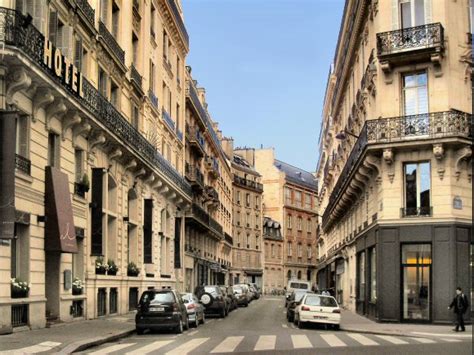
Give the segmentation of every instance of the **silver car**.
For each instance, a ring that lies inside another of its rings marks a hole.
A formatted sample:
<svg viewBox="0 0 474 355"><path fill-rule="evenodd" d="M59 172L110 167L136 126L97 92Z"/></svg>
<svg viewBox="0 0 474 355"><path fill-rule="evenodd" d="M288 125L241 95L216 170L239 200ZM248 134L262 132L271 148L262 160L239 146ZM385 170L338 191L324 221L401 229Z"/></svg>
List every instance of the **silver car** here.
<svg viewBox="0 0 474 355"><path fill-rule="evenodd" d="M204 324L205 322L204 306L200 303L195 295L191 293L182 293L181 296L186 307L188 316L189 324L197 327L199 323Z"/></svg>

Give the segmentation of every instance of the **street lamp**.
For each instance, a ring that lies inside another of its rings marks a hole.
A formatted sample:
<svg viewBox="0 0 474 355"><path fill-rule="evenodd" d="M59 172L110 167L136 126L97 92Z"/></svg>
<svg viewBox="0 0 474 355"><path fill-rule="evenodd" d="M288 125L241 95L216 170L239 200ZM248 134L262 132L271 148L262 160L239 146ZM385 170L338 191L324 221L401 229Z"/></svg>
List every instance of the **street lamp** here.
<svg viewBox="0 0 474 355"><path fill-rule="evenodd" d="M345 129L336 134L335 138L341 140L345 140L347 139L347 135L349 135L357 139L360 137L356 135Z"/></svg>

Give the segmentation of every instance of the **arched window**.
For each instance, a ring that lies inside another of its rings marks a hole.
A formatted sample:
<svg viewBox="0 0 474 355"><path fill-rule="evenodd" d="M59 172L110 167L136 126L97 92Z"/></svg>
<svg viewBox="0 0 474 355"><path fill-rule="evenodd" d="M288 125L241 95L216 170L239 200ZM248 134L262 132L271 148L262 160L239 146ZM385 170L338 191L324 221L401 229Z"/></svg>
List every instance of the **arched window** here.
<svg viewBox="0 0 474 355"><path fill-rule="evenodd" d="M290 280L292 275L292 274L291 270L288 270L287 275L288 280Z"/></svg>
<svg viewBox="0 0 474 355"><path fill-rule="evenodd" d="M300 279L301 279L301 270L299 270L297 274L297 278Z"/></svg>

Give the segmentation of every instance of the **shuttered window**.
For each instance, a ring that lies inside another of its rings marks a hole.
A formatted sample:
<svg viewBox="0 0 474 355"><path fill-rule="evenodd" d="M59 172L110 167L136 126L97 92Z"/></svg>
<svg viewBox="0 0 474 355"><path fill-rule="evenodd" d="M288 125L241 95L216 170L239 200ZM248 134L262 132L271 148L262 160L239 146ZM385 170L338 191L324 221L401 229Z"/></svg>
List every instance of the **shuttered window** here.
<svg viewBox="0 0 474 355"><path fill-rule="evenodd" d="M152 232L153 212L153 199L144 199L144 222L143 227L144 259L144 263L151 264L152 262L152 238L153 230Z"/></svg>
<svg viewBox="0 0 474 355"><path fill-rule="evenodd" d="M103 255L103 174L104 170L101 168L92 168L92 182L91 225L91 255L96 256Z"/></svg>

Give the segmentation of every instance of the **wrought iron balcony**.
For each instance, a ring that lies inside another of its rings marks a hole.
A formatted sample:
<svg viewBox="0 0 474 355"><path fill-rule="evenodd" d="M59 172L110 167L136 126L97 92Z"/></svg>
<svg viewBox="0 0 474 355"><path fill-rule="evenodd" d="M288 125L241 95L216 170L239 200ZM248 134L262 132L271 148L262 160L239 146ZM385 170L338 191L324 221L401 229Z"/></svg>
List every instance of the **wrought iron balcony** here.
<svg viewBox="0 0 474 355"><path fill-rule="evenodd" d="M217 191L214 187L210 186L205 186L204 190L205 200L213 202L219 202L219 195Z"/></svg>
<svg viewBox="0 0 474 355"><path fill-rule="evenodd" d="M429 206L425 206L423 207L405 207L400 209L400 213L402 218L409 217L428 217L432 216L432 213L433 207Z"/></svg>
<svg viewBox="0 0 474 355"><path fill-rule="evenodd" d="M185 175L187 179L191 182L192 187L200 191L204 190L204 177L201 171L197 168L192 166L188 163L186 163L185 166Z"/></svg>
<svg viewBox="0 0 474 355"><path fill-rule="evenodd" d="M387 59L392 56L402 54L406 56L408 52L419 51L431 53L434 52L439 52L443 49L444 43L444 31L443 26L439 23L433 23L414 27L385 32L377 34L377 51L378 57L382 60Z"/></svg>
<svg viewBox="0 0 474 355"><path fill-rule="evenodd" d="M140 132L138 132L116 108L94 88L90 82L83 78L83 97L78 96L71 88L61 81L55 80L73 98L82 106L85 111L107 130L110 136L131 151L138 157L143 160L151 167L161 173L178 186L186 195L191 196L191 186L187 182ZM46 68L43 63L44 58L44 36L30 23L25 22L25 16L15 10L4 8L0 8L0 44L15 48L22 51L38 69L43 71L52 78L56 78L53 69Z"/></svg>
<svg viewBox="0 0 474 355"><path fill-rule="evenodd" d="M142 90L142 77L139 73L135 66L132 64L130 67L130 75L133 85L134 83L141 92Z"/></svg>
<svg viewBox="0 0 474 355"><path fill-rule="evenodd" d="M188 212L187 218L197 221L204 230L208 230L219 239L221 239L224 237L223 230L222 226L203 209L197 204L193 203L190 215Z"/></svg>
<svg viewBox="0 0 474 355"><path fill-rule="evenodd" d="M207 169L208 169L211 176L211 177L216 178L219 176L219 164L216 158L215 157L207 156L205 158L205 165Z"/></svg>
<svg viewBox="0 0 474 355"><path fill-rule="evenodd" d="M84 16L91 25L94 26L95 18L95 11L91 6L87 0L75 0L78 9L80 9Z"/></svg>
<svg viewBox="0 0 474 355"><path fill-rule="evenodd" d="M240 186L244 187L249 188L258 192L263 192L263 184L247 179L235 175L234 178L234 183Z"/></svg>
<svg viewBox="0 0 474 355"><path fill-rule="evenodd" d="M100 20L99 21L99 35L101 36L108 47L113 54L118 60L122 65L125 65L125 53L123 49L122 49L114 37L109 31L104 23Z"/></svg>
<svg viewBox="0 0 474 355"><path fill-rule="evenodd" d="M176 128L176 134L179 140L182 141L183 139L183 132L178 128Z"/></svg>
<svg viewBox="0 0 474 355"><path fill-rule="evenodd" d="M148 96L152 105L158 110L159 108L159 101L157 97L153 91L151 90L148 91Z"/></svg>
<svg viewBox="0 0 474 355"><path fill-rule="evenodd" d="M225 233L224 236L225 241L231 245L233 245L233 238L227 233Z"/></svg>
<svg viewBox="0 0 474 355"><path fill-rule="evenodd" d="M200 157L204 156L205 152L205 139L203 135L199 130L198 127L190 127L187 123L186 126L186 137L188 140L191 148L194 148L196 152Z"/></svg>
<svg viewBox="0 0 474 355"><path fill-rule="evenodd" d="M472 115L456 110L449 111L398 117L384 118L366 121L352 150L333 188L326 208L322 218L322 225L323 229L327 228L332 218L332 212L337 202L340 198L351 176L359 164L359 160L365 153L367 147L379 144L396 143L406 143L412 141L427 140L440 138L457 137L472 140Z"/></svg>
<svg viewBox="0 0 474 355"><path fill-rule="evenodd" d="M162 116L165 122L168 126L174 133L175 130L175 123L172 119L168 112L163 107L162 110Z"/></svg>
<svg viewBox="0 0 474 355"><path fill-rule="evenodd" d="M207 127L207 123L208 119L207 113L200 101L196 89L191 81L187 81L186 93L186 97L191 103L197 115L201 120L201 124L205 127Z"/></svg>
<svg viewBox="0 0 474 355"><path fill-rule="evenodd" d="M16 154L15 157L15 166L18 171L20 171L25 174L30 175L31 175L31 161L28 159L18 154Z"/></svg>
<svg viewBox="0 0 474 355"><path fill-rule="evenodd" d="M189 44L189 36L187 32L183 21L181 15L175 2L175 0L167 0L167 2L170 8L174 18L177 24L177 26L185 44L188 48Z"/></svg>

